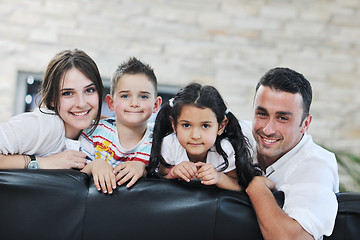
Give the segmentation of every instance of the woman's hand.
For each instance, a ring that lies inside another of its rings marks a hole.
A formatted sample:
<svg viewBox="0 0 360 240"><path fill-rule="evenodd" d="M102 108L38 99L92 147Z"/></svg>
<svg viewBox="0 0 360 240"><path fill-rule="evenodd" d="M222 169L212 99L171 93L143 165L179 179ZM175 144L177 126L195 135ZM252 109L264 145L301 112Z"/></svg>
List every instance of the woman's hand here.
<svg viewBox="0 0 360 240"><path fill-rule="evenodd" d="M60 153L45 157L36 157L38 162L41 169L72 169L70 168L79 169L83 169L86 163L86 154L82 152L71 150L66 150L68 151L60 152Z"/></svg>

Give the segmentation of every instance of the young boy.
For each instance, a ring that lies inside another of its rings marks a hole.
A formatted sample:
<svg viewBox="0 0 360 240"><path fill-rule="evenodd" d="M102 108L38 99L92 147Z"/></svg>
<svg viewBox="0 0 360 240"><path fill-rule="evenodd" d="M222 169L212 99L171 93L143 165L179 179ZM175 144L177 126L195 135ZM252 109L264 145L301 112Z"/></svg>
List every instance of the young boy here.
<svg viewBox="0 0 360 240"><path fill-rule="evenodd" d="M157 80L152 68L133 57L118 67L112 76L110 93L106 97L106 101L110 110L115 112L116 117L101 120L94 132L84 131L80 138L82 151L86 153L88 159L87 164L82 171L88 174L92 174L96 188L100 191L111 194L116 187L116 181L119 186L128 181L126 187L130 187L140 178L145 175L145 166L148 165L151 149L153 128L147 123L152 114L157 112L161 105L162 99L157 94Z"/></svg>

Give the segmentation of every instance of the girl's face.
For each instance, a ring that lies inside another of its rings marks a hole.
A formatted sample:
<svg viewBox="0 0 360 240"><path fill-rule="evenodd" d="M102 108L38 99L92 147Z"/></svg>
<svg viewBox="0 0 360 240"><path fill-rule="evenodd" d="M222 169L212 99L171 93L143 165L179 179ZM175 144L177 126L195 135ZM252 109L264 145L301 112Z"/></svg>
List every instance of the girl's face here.
<svg viewBox="0 0 360 240"><path fill-rule="evenodd" d="M198 108L194 106L190 105L186 105L182 107L181 113L177 120L176 127L172 119L172 124L173 128L182 147L186 149L189 159L194 162L201 161L205 162L206 160L207 151L213 146L216 140L217 135L221 135L226 125L227 121L224 120L220 125L220 128L217 121L215 113L211 109L207 108Z"/></svg>
<svg viewBox="0 0 360 240"><path fill-rule="evenodd" d="M99 106L98 104L99 100L98 92L94 83L76 68L72 68L64 74L63 78L60 82L59 102L58 113L64 122L65 128L65 136L71 139L77 139L81 131L82 130L89 127L97 115Z"/></svg>

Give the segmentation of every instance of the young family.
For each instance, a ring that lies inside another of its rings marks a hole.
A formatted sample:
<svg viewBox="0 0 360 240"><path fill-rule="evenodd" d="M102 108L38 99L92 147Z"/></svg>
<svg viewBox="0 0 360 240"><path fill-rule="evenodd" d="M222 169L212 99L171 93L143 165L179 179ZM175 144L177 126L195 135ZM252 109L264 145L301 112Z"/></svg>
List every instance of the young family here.
<svg viewBox="0 0 360 240"><path fill-rule="evenodd" d="M275 68L268 71L257 84L253 105L253 117L251 125L238 120L226 105L215 87L193 83L185 86L168 102L163 104L157 92L157 79L152 68L135 58L131 58L116 69L112 77L110 93L105 98L108 108L116 113L114 118L101 117L101 107L104 91L99 71L95 63L85 52L76 49L58 52L49 63L42 82L39 107L32 112L20 114L0 125L0 169L78 169L92 176L96 187L99 191L111 194L118 185L126 184L129 189L142 177L158 176L190 182L195 179L205 185L215 185L220 188L246 192L252 202L264 239L322 239L322 235L331 235L337 212L337 202L335 194L338 190L339 181L335 156L312 141L311 137L306 133L312 120L310 109L312 90L310 84L302 74L288 68ZM285 195L284 207L280 209L272 193L273 189L283 191ZM157 113L155 124L147 123L152 113Z"/></svg>

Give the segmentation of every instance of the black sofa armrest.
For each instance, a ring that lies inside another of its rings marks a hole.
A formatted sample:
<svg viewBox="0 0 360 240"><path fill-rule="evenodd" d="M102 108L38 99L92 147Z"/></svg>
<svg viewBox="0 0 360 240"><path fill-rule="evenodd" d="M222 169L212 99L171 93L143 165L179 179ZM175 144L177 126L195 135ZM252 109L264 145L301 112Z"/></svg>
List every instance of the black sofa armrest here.
<svg viewBox="0 0 360 240"><path fill-rule="evenodd" d="M338 211L333 232L331 236L327 237L325 235L324 239L339 240L356 240L360 239L360 193L356 192L341 192L337 194L337 199L339 204L338 207Z"/></svg>

